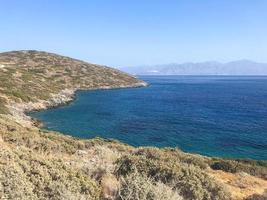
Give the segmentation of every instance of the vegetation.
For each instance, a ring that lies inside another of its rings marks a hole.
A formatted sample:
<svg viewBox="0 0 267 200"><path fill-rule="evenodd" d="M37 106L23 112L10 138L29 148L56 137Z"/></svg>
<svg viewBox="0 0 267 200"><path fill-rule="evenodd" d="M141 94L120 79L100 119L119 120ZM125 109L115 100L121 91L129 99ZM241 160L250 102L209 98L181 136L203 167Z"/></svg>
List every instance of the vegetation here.
<svg viewBox="0 0 267 200"><path fill-rule="evenodd" d="M122 73L117 70L102 66L87 63L66 57L44 52L34 51L12 51L14 52L0 53L0 63L2 67L0 69L0 90L2 95L6 96L11 100L18 102L34 102L38 100L46 100L51 98L51 94L56 94L65 89L92 89L104 87L117 87L128 86L143 83L135 78L126 74Z"/></svg>
<svg viewBox="0 0 267 200"><path fill-rule="evenodd" d="M136 171L135 172L125 177L120 177L121 186L118 199L125 200L147 199L148 200L183 200L183 197L179 195L179 192L172 188L160 182L156 182L146 176L141 174Z"/></svg>
<svg viewBox="0 0 267 200"><path fill-rule="evenodd" d="M8 113L8 109L6 107L6 100L4 98L0 97L0 114L7 114Z"/></svg>
<svg viewBox="0 0 267 200"><path fill-rule="evenodd" d="M151 157L144 154L140 155L138 151L132 155L123 156L118 162L117 176L128 176L137 171L140 174L145 177L148 177L152 180L158 182L163 183L172 188L176 190L186 199L229 199L230 195L206 173L197 165L184 163L179 161L181 159L174 159L173 155L169 155L168 153L164 152L165 157L167 157L167 161L161 157L162 153L160 149L148 149L148 151L153 150L157 157Z"/></svg>
<svg viewBox="0 0 267 200"><path fill-rule="evenodd" d="M251 175L260 177L266 180L267 180L267 161L259 161L244 159L245 160L239 159L233 160L225 159L213 158L210 163L210 167L215 170L222 170L227 172L236 173L241 172L245 172Z"/></svg>
<svg viewBox="0 0 267 200"><path fill-rule="evenodd" d="M178 149L168 148L137 148L112 140L97 138L89 140L82 140L54 132L23 124L16 112L18 102L30 110L36 107L27 107L33 103L44 102L66 89L90 89L106 87L115 87L136 86L144 83L133 77L107 67L91 64L61 56L44 52L30 51L0 53L0 189L0 199L80 199L153 200L159 200L163 199L170 200L221 200L235 198L236 191L243 194L241 199L265 199L264 189L267 185L266 176L267 162L263 161L243 160L236 160L213 158L185 153ZM253 180L252 184L247 180ZM11 109L12 105L16 110Z"/></svg>
<svg viewBox="0 0 267 200"><path fill-rule="evenodd" d="M85 176L80 172L67 166L62 160L53 158L47 159L32 152L28 149L20 148L12 150L7 146L1 144L0 159L1 157L0 172L0 181L2 184L3 190L2 198L11 199L62 199L64 196L68 198L72 196L76 198L98 199L100 192L99 188L96 182Z"/></svg>
<svg viewBox="0 0 267 200"><path fill-rule="evenodd" d="M245 200L266 200L267 198L267 188L264 193L260 195L258 194L254 194L246 198Z"/></svg>

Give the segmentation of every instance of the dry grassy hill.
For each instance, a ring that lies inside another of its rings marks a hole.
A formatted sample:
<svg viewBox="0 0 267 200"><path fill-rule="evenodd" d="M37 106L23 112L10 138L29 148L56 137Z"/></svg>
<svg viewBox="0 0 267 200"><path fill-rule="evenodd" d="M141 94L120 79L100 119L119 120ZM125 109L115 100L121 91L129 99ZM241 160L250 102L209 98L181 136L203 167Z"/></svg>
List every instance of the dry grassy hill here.
<svg viewBox="0 0 267 200"><path fill-rule="evenodd" d="M151 199L160 200L164 199L168 200L191 199L201 200L256 199L266 199L267 179L267 165L266 161L240 160L229 160L217 158L212 158L185 153L177 149L166 148L162 149L154 148L135 148L117 141L100 139L82 140L54 132L44 130L36 127L34 122L24 113L34 109L42 109L63 104L73 99L74 92L78 89L90 89L132 87L146 86L144 82L117 70L98 65L90 64L77 60L45 52L31 51L15 51L0 54L0 199L95 199L140 200Z"/></svg>

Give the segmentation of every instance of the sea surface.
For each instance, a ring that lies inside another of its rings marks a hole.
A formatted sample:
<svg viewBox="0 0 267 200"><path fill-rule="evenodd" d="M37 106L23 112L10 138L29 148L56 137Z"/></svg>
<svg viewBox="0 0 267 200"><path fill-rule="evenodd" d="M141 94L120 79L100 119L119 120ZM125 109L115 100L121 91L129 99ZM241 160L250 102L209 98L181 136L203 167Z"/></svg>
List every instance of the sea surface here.
<svg viewBox="0 0 267 200"><path fill-rule="evenodd" d="M203 155L238 158L247 158L267 160L267 77L239 77L217 76L143 76L139 78L148 82L151 86L143 88L85 91L79 91L75 101L66 106L34 113L30 115L43 121L47 129L59 131L74 136L82 138L93 138L97 136L105 138L113 138L132 145L137 146L177 147L187 152L199 153Z"/></svg>

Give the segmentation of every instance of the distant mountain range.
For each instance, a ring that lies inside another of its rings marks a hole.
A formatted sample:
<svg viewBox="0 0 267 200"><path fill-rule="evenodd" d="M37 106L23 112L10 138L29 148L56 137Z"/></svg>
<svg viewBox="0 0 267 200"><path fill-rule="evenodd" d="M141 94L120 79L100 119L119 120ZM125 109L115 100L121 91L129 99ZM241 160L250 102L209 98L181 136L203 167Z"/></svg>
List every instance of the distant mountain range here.
<svg viewBox="0 0 267 200"><path fill-rule="evenodd" d="M138 75L267 75L267 63L260 63L248 60L240 60L226 63L215 62L215 61L196 63L191 63L191 62L180 64L172 63L174 64L168 64L149 66L144 66L128 67L120 68L121 70L131 74Z"/></svg>

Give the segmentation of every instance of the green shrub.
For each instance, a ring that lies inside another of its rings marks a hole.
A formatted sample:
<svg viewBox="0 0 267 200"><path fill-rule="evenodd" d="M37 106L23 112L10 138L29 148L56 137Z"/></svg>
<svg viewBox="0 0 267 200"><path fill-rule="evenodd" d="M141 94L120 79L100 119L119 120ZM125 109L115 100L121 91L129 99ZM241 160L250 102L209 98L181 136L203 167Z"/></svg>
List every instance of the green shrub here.
<svg viewBox="0 0 267 200"><path fill-rule="evenodd" d="M23 91L16 89L12 89L14 90L9 90L7 93L7 95L14 99L14 97L17 101L19 99L26 102L28 102L32 99L27 95L26 91L25 94Z"/></svg>
<svg viewBox="0 0 267 200"><path fill-rule="evenodd" d="M226 172L236 173L237 171L237 164L235 162L231 162L224 160L220 160L222 161L216 161L210 165L212 169L217 170L222 170Z"/></svg>
<svg viewBox="0 0 267 200"><path fill-rule="evenodd" d="M140 155L144 156L148 159L159 160L163 160L166 162L171 162L169 163L176 162L186 163L188 164L200 167L201 169L205 169L209 166L204 158L204 157L196 155L189 154L185 153L180 150L176 148L167 148L161 149L157 148L153 148L149 147L151 148L140 148L133 154L136 155Z"/></svg>
<svg viewBox="0 0 267 200"><path fill-rule="evenodd" d="M259 166L266 167L267 169L267 161L261 160L244 159L236 159L234 160L240 163L246 164L254 166Z"/></svg>
<svg viewBox="0 0 267 200"><path fill-rule="evenodd" d="M234 160L215 158L213 158L210 162L210 167L215 170L222 170L228 172L234 173L241 172L245 172L251 175L256 176L257 176L266 180L267 180L267 162L265 161L260 161L246 160L240 159Z"/></svg>
<svg viewBox="0 0 267 200"><path fill-rule="evenodd" d="M6 106L6 100L5 99L0 97L0 114L8 114L8 108Z"/></svg>

